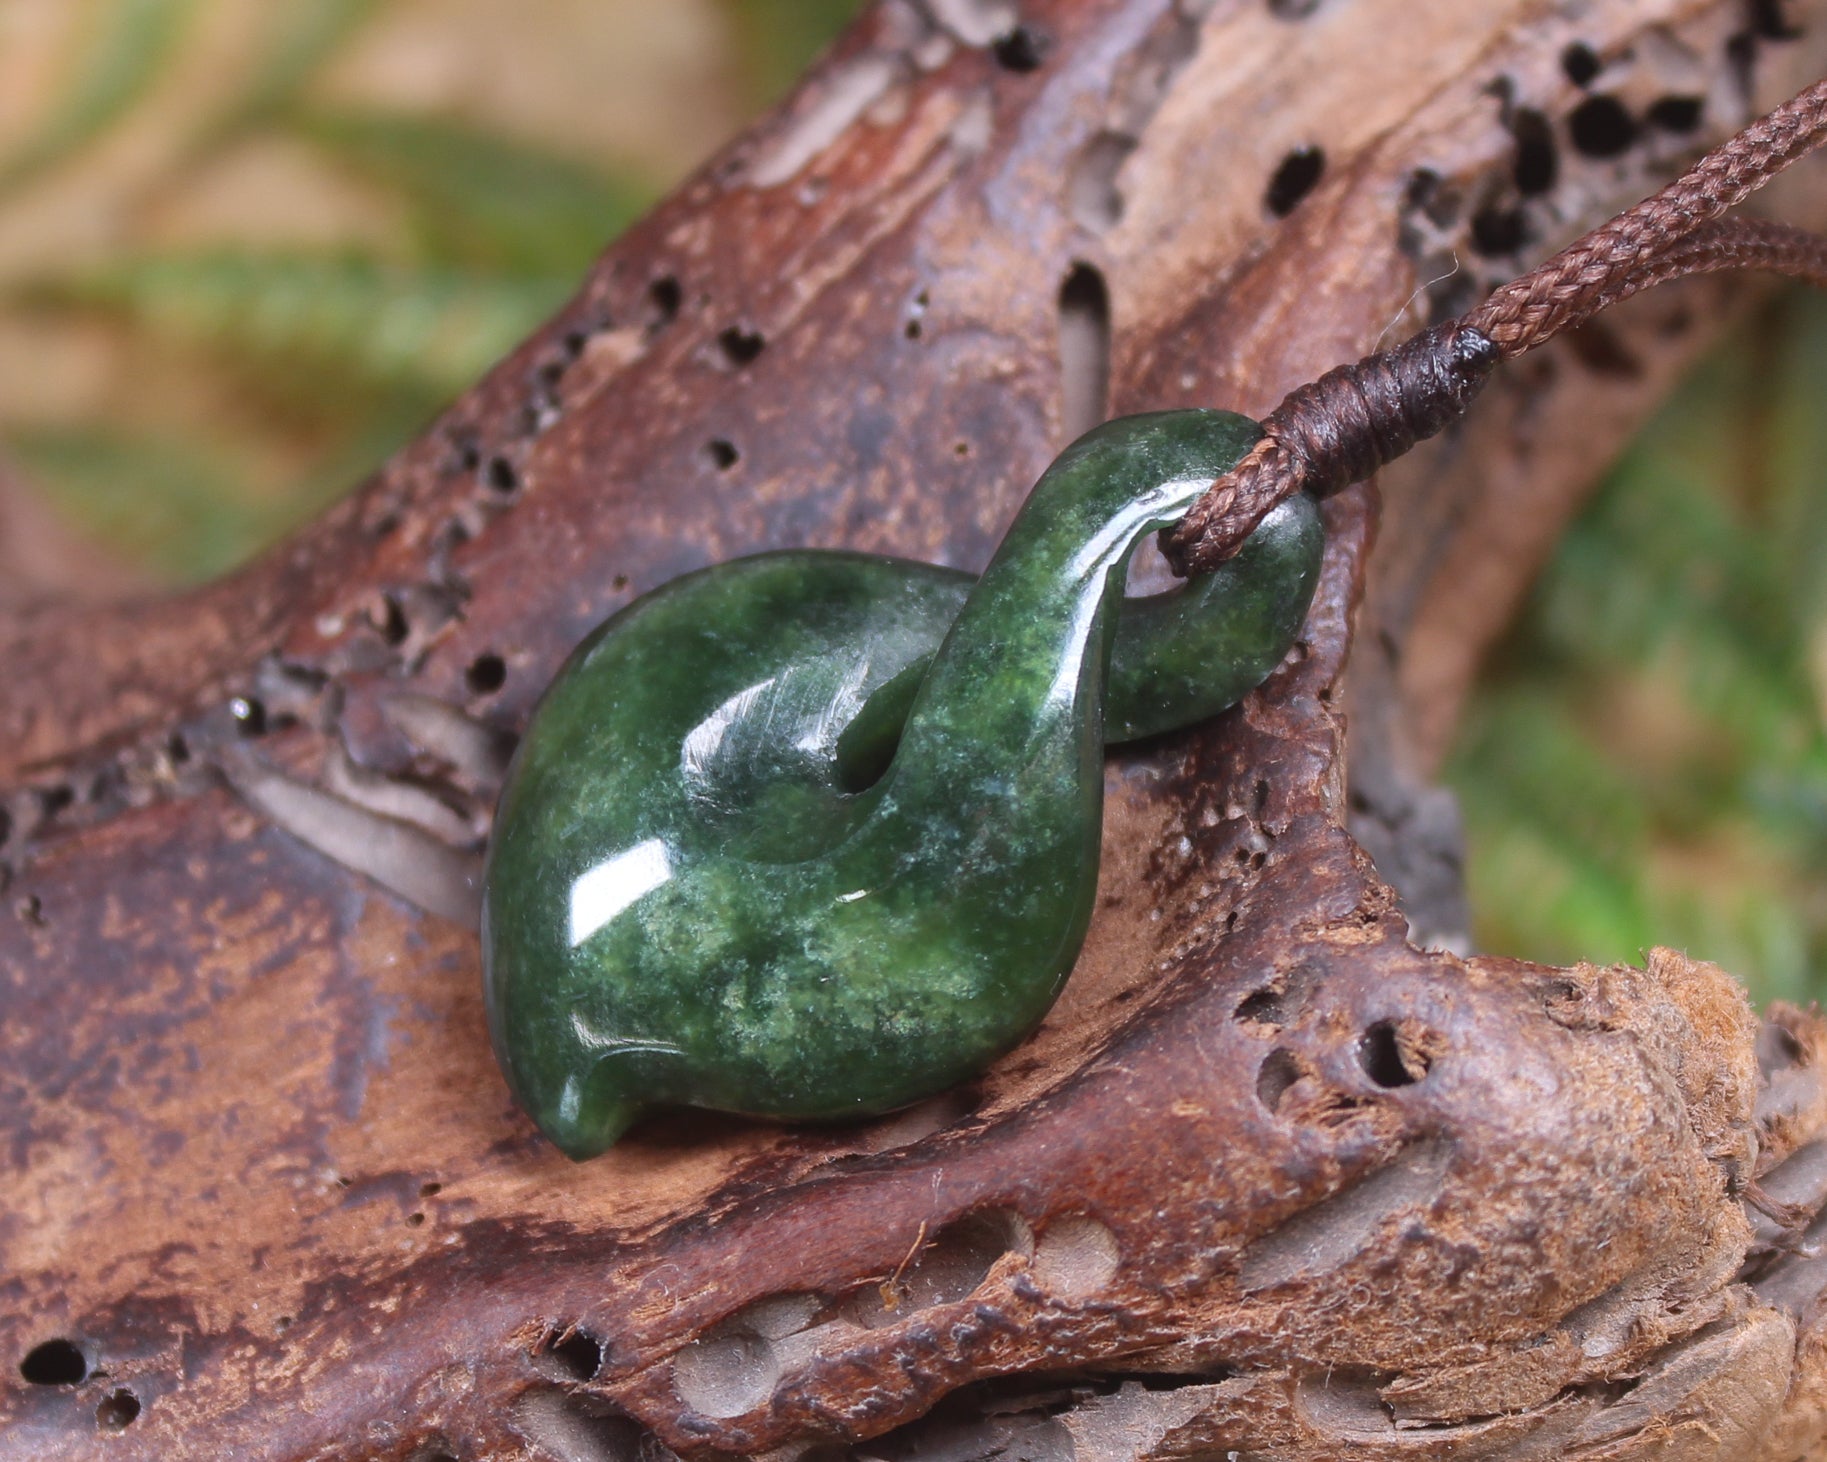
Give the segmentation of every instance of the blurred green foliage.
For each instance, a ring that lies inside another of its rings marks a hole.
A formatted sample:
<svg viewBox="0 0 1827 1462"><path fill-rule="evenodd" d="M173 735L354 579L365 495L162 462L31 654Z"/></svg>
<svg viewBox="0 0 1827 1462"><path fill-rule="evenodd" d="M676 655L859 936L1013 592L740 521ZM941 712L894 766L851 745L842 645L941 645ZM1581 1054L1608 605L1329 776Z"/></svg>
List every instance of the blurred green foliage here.
<svg viewBox="0 0 1827 1462"><path fill-rule="evenodd" d="M1657 416L1562 543L1474 701L1451 773L1467 813L1478 947L1547 961L1638 961L1653 943L1677 946L1746 977L1760 997L1817 998L1827 964L1827 557L1827 418L1827 301L1795 298L1706 365Z"/></svg>
<svg viewBox="0 0 1827 1462"><path fill-rule="evenodd" d="M671 179L634 161L574 154L462 116L323 102L312 85L396 0L290 0L261 14L260 55L220 84L221 98L187 140L174 171L179 184L253 141L298 143L401 221L377 241L267 244L207 242L160 246L129 232L111 252L0 279L0 316L106 325L139 367L161 377L199 376L227 406L214 421L153 426L110 418L13 425L6 449L77 528L165 582L202 581L245 559L358 480L561 303L605 244L652 203ZM25 143L0 159L0 227L9 194L83 173L103 142L138 123L188 46L206 48L210 0L88 0L50 103ZM775 96L858 8L858 0L716 0L737 67L726 79L756 105ZM272 482L275 461L291 465L285 481Z"/></svg>
<svg viewBox="0 0 1827 1462"><path fill-rule="evenodd" d="M862 0L723 0L734 29L749 101L757 108L771 103L786 91L808 63L861 8Z"/></svg>
<svg viewBox="0 0 1827 1462"><path fill-rule="evenodd" d="M1451 774L1467 809L1480 947L1546 960L1636 960L1652 942L1673 943L1749 978L1761 995L1814 995L1827 951L1827 494L1819 490L1827 443L1827 307L1814 300L1784 312L1708 366L1644 437L1564 543L1474 702ZM564 299L601 246L652 201L669 179L627 161L568 153L467 117L322 101L312 85L397 0L287 0L262 12L261 54L236 73L181 152L192 174L253 139L294 143L381 201L400 224L364 244L153 243L130 237L122 249L0 280L0 317L106 326L140 370L201 373L233 408L220 422L152 424L104 418L15 426L6 447L68 516L102 543L168 582L199 581L239 562L354 483ZM208 12L209 0L85 0L80 38L29 135L0 158L0 218L20 194L80 171L109 137L131 127ZM716 0L738 88L751 107L773 100L857 8L860 0Z"/></svg>
<svg viewBox="0 0 1827 1462"><path fill-rule="evenodd" d="M0 197L72 156L76 151L122 119L157 78L181 36L196 0L114 0L89 12L87 42L58 90L57 100L25 146L0 163Z"/></svg>

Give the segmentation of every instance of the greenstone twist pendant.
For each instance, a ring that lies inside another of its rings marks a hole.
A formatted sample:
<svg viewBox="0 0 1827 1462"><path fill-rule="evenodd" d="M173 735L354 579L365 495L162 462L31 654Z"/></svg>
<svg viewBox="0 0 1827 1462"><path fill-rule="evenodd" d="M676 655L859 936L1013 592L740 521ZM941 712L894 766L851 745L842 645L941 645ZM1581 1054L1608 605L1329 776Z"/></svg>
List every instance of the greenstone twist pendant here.
<svg viewBox="0 0 1827 1462"><path fill-rule="evenodd" d="M1306 614L1323 544L1316 505L1303 495L1280 506L1229 564L1164 596L1124 600L1126 562L1142 536L1172 523L1258 439L1256 423L1225 412L1173 411L1117 419L1079 438L1044 474L981 578L925 564L839 552L781 551L707 568L651 591L590 634L552 684L519 749L500 802L485 882L483 934L487 1004L494 1047L516 1096L560 1149L579 1160L607 1149L644 1108L676 1104L781 1118L829 1119L886 1113L974 1075L1036 1027L1058 994L1085 938L1098 876L1105 743L1147 736L1204 719L1236 701L1280 662Z"/></svg>

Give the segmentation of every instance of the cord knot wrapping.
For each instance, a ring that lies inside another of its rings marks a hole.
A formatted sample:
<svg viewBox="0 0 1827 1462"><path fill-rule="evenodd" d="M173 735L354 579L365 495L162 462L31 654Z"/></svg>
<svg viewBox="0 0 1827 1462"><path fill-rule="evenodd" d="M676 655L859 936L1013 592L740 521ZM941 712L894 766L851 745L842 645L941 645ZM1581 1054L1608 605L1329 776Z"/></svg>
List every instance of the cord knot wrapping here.
<svg viewBox="0 0 1827 1462"><path fill-rule="evenodd" d="M1482 332L1457 320L1428 328L1393 348L1333 369L1292 391L1263 421L1264 438L1161 540L1163 549L1177 573L1207 572L1232 556L1265 515L1287 494L1303 488L1322 498L1363 479L1438 432L1464 412L1502 358L1498 347Z"/></svg>

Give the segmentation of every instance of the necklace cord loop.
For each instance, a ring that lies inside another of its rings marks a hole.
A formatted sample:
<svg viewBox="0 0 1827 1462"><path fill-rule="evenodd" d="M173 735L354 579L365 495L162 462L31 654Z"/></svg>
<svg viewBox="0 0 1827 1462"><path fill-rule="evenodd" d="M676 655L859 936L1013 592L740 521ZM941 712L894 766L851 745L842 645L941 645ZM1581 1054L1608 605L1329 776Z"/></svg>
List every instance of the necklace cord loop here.
<svg viewBox="0 0 1827 1462"><path fill-rule="evenodd" d="M1731 269L1759 269L1827 286L1827 237L1777 223L1719 217L1827 138L1827 79L1811 86L1707 154L1675 181L1576 240L1542 264L1500 288L1463 316L1425 329L1397 346L1334 369L1293 391L1262 421L1263 437L1237 467L1216 482L1161 541L1171 565L1182 574L1208 571L1229 558L1275 505L1303 488L1323 498L1369 476L1462 415L1501 361L1513 359L1638 292L1676 278Z"/></svg>

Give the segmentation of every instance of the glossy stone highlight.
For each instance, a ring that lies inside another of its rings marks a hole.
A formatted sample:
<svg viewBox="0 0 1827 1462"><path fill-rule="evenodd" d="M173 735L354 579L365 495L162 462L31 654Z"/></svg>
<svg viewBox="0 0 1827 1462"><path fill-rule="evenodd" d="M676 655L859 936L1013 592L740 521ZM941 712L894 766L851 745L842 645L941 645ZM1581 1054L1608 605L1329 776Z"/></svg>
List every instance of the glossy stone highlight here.
<svg viewBox="0 0 1827 1462"><path fill-rule="evenodd" d="M641 598L593 632L558 675L523 740L499 807L485 886L483 933L490 1031L513 1090L549 1138L576 1159L603 1151L645 1107L689 1105L772 1117L830 1119L891 1111L971 1076L1033 1029L1057 996L1083 941L1097 882L1104 741L1151 735L1210 716L1233 702L1277 665L1303 620L1323 547L1316 506L1303 497L1283 505L1220 571L1155 599L1123 600L1126 561L1142 536L1172 522L1257 439L1255 424L1227 413L1184 411L1122 418L1081 437L1045 473L982 578L906 561L813 551L766 554L689 574Z"/></svg>

